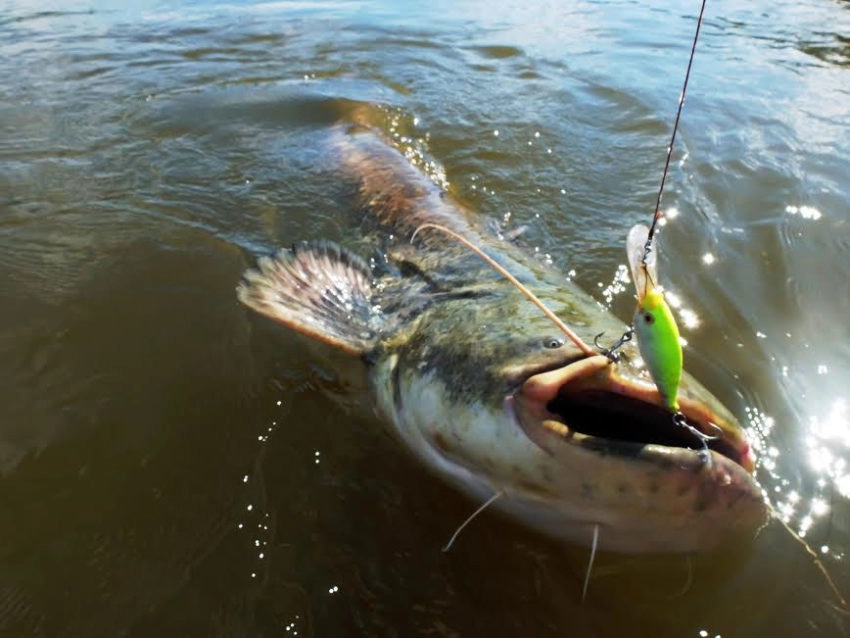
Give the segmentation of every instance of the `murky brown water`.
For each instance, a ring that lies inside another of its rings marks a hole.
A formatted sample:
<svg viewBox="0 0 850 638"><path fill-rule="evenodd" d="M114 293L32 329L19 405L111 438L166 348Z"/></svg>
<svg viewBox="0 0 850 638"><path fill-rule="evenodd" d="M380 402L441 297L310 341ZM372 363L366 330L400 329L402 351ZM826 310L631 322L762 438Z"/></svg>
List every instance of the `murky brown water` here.
<svg viewBox="0 0 850 638"><path fill-rule="evenodd" d="M559 545L489 513L474 522L447 555L439 549L474 505L414 464L376 422L327 401L320 368L292 335L254 321L235 300L234 285L255 256L301 239L350 240L346 201L318 151L331 124L370 103L402 145L421 151L443 169L454 192L492 219L528 225L530 242L602 300L622 261L627 228L650 217L698 5L684 2L434 3L413 10L400 3L323 3L187 3L175 8L151 2L133 8L68 2L58 11L14 1L0 11L0 397L0 636L426 636L839 636L850 632L820 571L780 525L773 523L748 547L690 559L600 556L586 603L579 599L587 551ZM757 474L777 509L816 548L844 596L850 596L850 448L848 311L850 238L849 5L827 0L747 4L711 1L664 203L679 210L662 234L662 276L685 310L686 365L754 431L763 457ZM631 314L630 292L609 302L621 318Z"/></svg>

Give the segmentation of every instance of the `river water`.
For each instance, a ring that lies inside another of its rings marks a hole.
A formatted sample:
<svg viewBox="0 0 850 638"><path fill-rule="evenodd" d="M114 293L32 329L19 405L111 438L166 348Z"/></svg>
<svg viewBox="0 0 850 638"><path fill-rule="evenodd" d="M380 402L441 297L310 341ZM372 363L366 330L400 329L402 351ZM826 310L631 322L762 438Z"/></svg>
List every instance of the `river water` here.
<svg viewBox="0 0 850 638"><path fill-rule="evenodd" d="M586 602L580 600L587 550L562 546L489 512L473 522L448 554L439 549L475 506L413 463L376 422L327 401L321 370L292 336L256 321L235 300L234 285L256 256L305 238L347 239L347 205L317 151L333 123L365 108L400 145L481 214L510 228L527 225L526 242L626 320L632 311L631 293L615 286L628 228L651 214L698 10L693 1L597 0L506 2L315 2L59 3L59 9L13 0L0 6L0 555L0 636L837 636L850 634L848 619L811 555L775 520L748 547L691 557L598 556ZM778 514L814 549L840 592L850 597L850 437L848 316L850 243L850 3L836 0L710 1L664 201L668 221L660 241L662 279L679 304L687 368L725 402L749 429L761 457L757 474Z"/></svg>

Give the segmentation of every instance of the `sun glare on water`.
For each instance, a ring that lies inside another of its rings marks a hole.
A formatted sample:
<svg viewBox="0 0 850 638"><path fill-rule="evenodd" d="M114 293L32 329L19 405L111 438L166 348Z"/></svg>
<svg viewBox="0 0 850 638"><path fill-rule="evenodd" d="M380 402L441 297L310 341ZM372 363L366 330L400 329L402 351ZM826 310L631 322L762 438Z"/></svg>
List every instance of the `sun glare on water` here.
<svg viewBox="0 0 850 638"><path fill-rule="evenodd" d="M822 417L810 417L808 429L809 435L806 440L807 458L811 471L831 481L842 496L850 498L850 477L846 460L840 452L850 450L850 416L846 399L837 397L832 403L826 415Z"/></svg>

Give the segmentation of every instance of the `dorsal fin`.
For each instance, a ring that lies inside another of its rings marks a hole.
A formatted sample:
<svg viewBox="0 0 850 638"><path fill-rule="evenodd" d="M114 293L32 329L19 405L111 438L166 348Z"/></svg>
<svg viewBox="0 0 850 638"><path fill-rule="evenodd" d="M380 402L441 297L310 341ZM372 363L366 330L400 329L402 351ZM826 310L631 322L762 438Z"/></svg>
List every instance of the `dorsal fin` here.
<svg viewBox="0 0 850 638"><path fill-rule="evenodd" d="M289 250L281 250L273 257L260 258L256 269L247 270L237 288L237 295L240 301L259 313L302 333L356 355L362 354L375 347L382 319L372 305L372 275L370 269L357 255L331 242L320 241L300 244Z"/></svg>

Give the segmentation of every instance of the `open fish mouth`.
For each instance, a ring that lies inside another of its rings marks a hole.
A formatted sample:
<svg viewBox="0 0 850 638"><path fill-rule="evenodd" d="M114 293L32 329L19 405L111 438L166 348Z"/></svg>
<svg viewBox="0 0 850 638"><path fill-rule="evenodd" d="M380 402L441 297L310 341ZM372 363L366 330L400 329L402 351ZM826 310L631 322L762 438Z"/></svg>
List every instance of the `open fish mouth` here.
<svg viewBox="0 0 850 638"><path fill-rule="evenodd" d="M634 457L663 464L675 463L680 466L698 468L706 463L706 448L727 467L731 462L749 474L755 466L752 450L739 427L728 417L723 416L683 388L679 397L680 409L689 427L677 422L654 386L622 376L606 357L600 355L581 359L562 367L532 375L523 382L513 396L513 406L520 426L528 437L547 452L556 454L559 445L566 443L593 450L601 454Z"/></svg>

